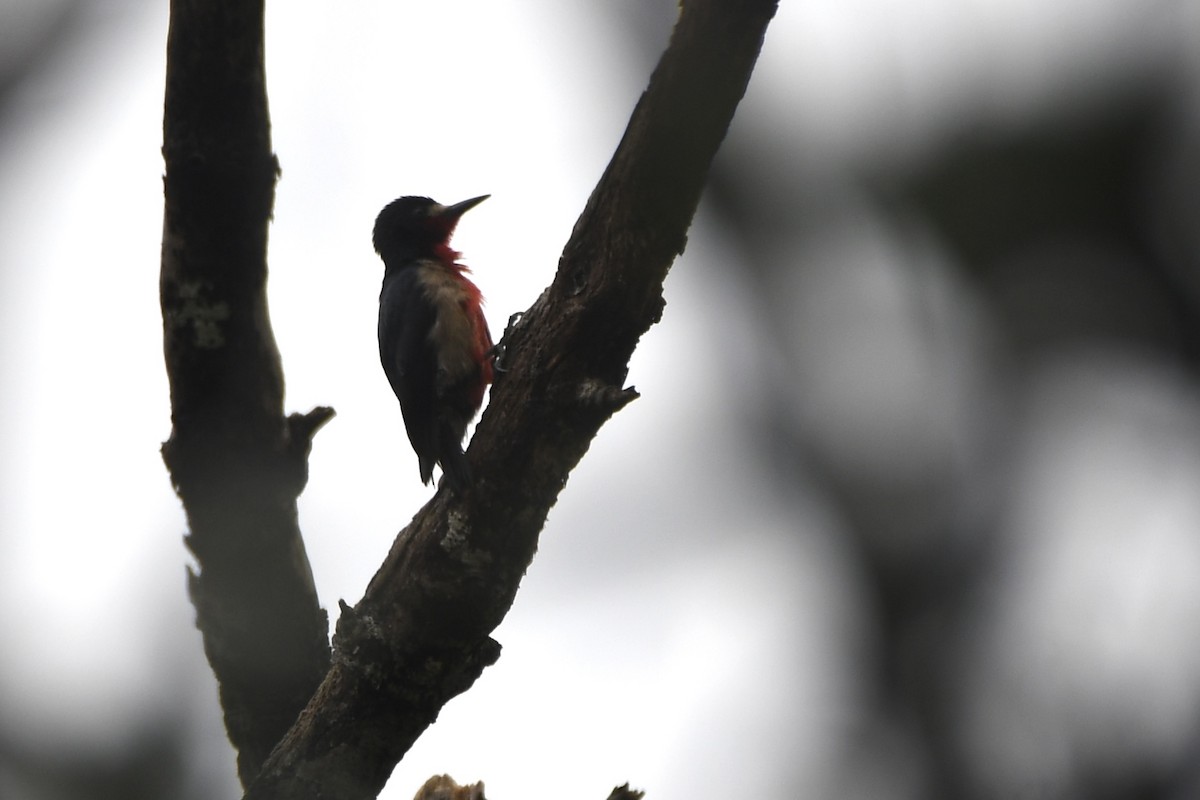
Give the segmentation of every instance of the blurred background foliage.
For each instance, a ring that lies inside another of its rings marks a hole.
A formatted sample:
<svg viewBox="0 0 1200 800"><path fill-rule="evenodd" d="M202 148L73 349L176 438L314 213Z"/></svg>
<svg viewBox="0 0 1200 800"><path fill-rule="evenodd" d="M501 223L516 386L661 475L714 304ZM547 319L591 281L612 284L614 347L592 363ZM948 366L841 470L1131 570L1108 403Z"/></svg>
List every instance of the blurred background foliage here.
<svg viewBox="0 0 1200 800"><path fill-rule="evenodd" d="M704 721L718 741L765 751L771 775L750 782L778 797L897 798L1200 798L1200 266L1200 14L1189 0L1067 2L1063 4L863 0L842 4L785 2L755 80L716 165L680 271L694 269L704 320L664 361L730 399L687 435L693 444L658 477L667 496L629 499L639 510L612 535L625 547L656 527L682 527L661 548L702 529L672 486L691 482L685 453L732 460L728 442L748 454L749 483L713 535L731 541L770 516L772 535L805 540L805 565L791 579L809 586L777 597L781 619L818 619L793 636L776 629L776 643L819 667L799 673L777 704L799 704L743 736L743 709L732 703ZM197 700L172 697L130 728L121 719L77 733L34 736L10 715L0 716L0 796L19 799L206 797L232 790L213 709L197 733ZM99 8L115 28L137 3L13 1L0 6L0 147L22 123L25 86L86 45ZM625 1L572 12L603 24L593 33L612 61L613 83L633 87L648 74L669 31L674 4ZM579 514L625 504L618 483L602 484ZM203 665L170 656L179 682L204 685ZM669 397L663 415L706 401L699 395ZM667 321L684 302L668 283Z"/></svg>

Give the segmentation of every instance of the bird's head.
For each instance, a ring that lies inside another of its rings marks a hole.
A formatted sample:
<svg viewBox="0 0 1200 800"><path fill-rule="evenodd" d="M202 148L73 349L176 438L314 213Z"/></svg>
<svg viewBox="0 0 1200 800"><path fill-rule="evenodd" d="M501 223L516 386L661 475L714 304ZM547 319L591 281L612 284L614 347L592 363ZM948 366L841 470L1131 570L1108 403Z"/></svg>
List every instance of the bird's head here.
<svg viewBox="0 0 1200 800"><path fill-rule="evenodd" d="M491 195L483 195L451 205L442 205L427 197L413 196L402 197L389 203L379 214L374 225L373 242L376 252L387 262L434 256L442 256L449 251L447 245L460 217L467 211L487 199Z"/></svg>

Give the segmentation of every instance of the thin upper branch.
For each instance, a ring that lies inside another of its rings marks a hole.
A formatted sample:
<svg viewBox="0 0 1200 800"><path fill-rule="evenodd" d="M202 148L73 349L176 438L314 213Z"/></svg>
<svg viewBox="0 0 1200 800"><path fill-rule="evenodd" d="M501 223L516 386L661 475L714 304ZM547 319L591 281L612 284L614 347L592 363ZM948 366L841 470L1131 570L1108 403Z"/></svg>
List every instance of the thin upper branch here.
<svg viewBox="0 0 1200 800"><path fill-rule="evenodd" d="M600 426L635 394L623 388L628 361L640 336L659 318L663 307L662 283L675 256L682 251L710 164L746 87L776 0L686 0L669 45L633 115L623 139L571 236L554 282L510 332L505 343L506 372L498 380L469 452L476 483L460 496L440 490L400 535L356 608L343 607L336 634L334 664L309 706L269 759L246 798L370 798L376 796L395 765L450 698L465 690L499 655L499 645L488 636L507 612L534 553L545 516Z"/></svg>
<svg viewBox="0 0 1200 800"><path fill-rule="evenodd" d="M333 413L328 408L284 418L282 369L266 311L266 243L277 169L271 146L262 52L263 0L175 1L171 2L164 115L165 207L160 288L166 365L170 382L173 427L162 453L189 520L188 544L199 565L188 582L206 652L218 682L229 737L239 752L239 775L247 784L311 696L328 667L327 617L319 605L297 522L296 498L305 483L311 436Z"/></svg>

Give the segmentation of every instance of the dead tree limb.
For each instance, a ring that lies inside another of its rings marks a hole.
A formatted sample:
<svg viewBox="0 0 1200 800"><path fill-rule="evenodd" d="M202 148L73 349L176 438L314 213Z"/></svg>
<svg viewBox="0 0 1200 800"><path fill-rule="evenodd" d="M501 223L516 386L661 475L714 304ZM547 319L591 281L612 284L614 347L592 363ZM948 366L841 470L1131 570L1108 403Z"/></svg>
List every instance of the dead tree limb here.
<svg viewBox="0 0 1200 800"><path fill-rule="evenodd" d="M164 114L165 208L160 288L166 364L171 387L172 431L162 453L189 520L187 543L199 564L188 583L208 659L218 680L227 731L238 752L238 771L245 786L258 772L266 756L293 723L329 667L328 620L318 601L297 520L296 499L305 482L312 434L333 415L329 408L284 418L282 368L268 317L265 291L267 234L278 167L272 151L262 55L263 0L172 1L167 51L167 75Z"/></svg>
<svg viewBox="0 0 1200 800"><path fill-rule="evenodd" d="M356 608L343 607L337 630L333 665L304 713L269 758L246 798L374 798L398 761L449 699L466 690L501 650L490 634L507 612L534 553L545 516L602 423L637 395L624 386L628 361L641 335L659 318L663 308L662 283L675 256L681 252L710 165L748 82L777 0L685 0L671 40L609 166L585 208L564 251L555 280L506 337L505 367L468 452L476 484L459 496L439 491L399 536Z"/></svg>

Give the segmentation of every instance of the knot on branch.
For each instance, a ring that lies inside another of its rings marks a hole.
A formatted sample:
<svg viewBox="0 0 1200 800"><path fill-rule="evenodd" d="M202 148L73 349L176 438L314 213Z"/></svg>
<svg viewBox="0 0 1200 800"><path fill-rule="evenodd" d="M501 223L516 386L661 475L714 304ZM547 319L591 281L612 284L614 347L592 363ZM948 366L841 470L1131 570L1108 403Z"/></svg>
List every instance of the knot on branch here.
<svg viewBox="0 0 1200 800"><path fill-rule="evenodd" d="M290 414L287 419L288 425L289 439L293 447L303 447L306 456L310 450L312 439L317 431L335 416L336 412L333 408L325 406L317 406L305 414L295 413Z"/></svg>
<svg viewBox="0 0 1200 800"><path fill-rule="evenodd" d="M318 406L304 414L292 413L286 418L286 454L288 471L291 477L291 487L297 497L307 484L309 469L308 459L311 452L313 438L318 431L337 414L332 407Z"/></svg>
<svg viewBox="0 0 1200 800"><path fill-rule="evenodd" d="M590 379L582 382L578 387L576 398L581 406L601 410L610 415L621 409L640 396L634 387L624 388L595 379Z"/></svg>
<svg viewBox="0 0 1200 800"><path fill-rule="evenodd" d="M170 438L162 444L160 451L175 490L184 499L190 516L201 510L194 500L206 497L218 510L236 507L276 507L293 503L308 481L308 461L315 433L336 414L332 408L320 406L304 414L294 413L286 418L249 414L224 414L212 409L188 415L177 413Z"/></svg>

